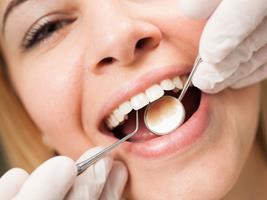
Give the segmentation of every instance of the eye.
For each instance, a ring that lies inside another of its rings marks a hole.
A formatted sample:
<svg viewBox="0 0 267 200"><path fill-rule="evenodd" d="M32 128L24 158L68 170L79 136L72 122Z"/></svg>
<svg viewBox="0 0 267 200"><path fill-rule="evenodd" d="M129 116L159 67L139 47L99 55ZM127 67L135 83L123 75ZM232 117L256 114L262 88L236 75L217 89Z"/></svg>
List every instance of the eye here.
<svg viewBox="0 0 267 200"><path fill-rule="evenodd" d="M26 34L23 40L22 47L25 49L29 49L35 46L41 42L47 39L57 32L62 29L66 26L72 23L76 19L56 19L52 20L43 20L32 27Z"/></svg>

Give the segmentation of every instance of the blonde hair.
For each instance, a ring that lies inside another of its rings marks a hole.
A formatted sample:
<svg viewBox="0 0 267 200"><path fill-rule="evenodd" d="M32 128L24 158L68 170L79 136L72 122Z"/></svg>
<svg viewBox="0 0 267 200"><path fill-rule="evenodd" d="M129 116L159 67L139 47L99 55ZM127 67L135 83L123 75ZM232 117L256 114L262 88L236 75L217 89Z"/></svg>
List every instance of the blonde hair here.
<svg viewBox="0 0 267 200"><path fill-rule="evenodd" d="M0 140L2 143L8 161L11 167L14 166L23 168L29 171L31 171L35 168L41 163L45 160L49 158L53 155L53 151L44 145L42 139L40 131L37 128L26 112L21 103L14 93L10 84L5 75L5 72L0 65ZM264 146L267 153L267 103L267 93L265 92L267 88L267 81L262 83L262 96L261 131L262 141L265 145Z"/></svg>
<svg viewBox="0 0 267 200"><path fill-rule="evenodd" d="M38 129L29 117L27 113L19 100L14 93L10 84L5 75L4 67L0 66L0 140L2 144L5 156L10 167L17 166L15 167L20 167L30 172L46 159L50 158L53 154L52 150L47 147L43 144L41 135Z"/></svg>

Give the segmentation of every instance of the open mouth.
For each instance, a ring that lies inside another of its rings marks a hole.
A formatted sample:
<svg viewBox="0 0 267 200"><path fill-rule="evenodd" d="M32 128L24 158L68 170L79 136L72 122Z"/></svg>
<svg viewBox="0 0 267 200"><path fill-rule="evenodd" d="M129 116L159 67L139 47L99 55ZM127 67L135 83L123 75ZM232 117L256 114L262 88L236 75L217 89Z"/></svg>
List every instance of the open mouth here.
<svg viewBox="0 0 267 200"><path fill-rule="evenodd" d="M102 123L102 129L106 129L103 132L107 133L111 136L115 137L116 139L120 139L134 130L136 126L135 111L138 110L139 112L139 127L138 132L128 141L135 143L140 143L148 141L153 139L159 137L149 131L146 127L144 121L144 115L146 107L150 104L164 96L170 96L178 98L180 93L188 76L183 76L177 76L168 78L161 81L147 88L143 91L132 97L115 108L105 119ZM185 123L197 110L200 104L201 96L201 91L196 88L191 86L188 90L182 102L184 106L186 114Z"/></svg>

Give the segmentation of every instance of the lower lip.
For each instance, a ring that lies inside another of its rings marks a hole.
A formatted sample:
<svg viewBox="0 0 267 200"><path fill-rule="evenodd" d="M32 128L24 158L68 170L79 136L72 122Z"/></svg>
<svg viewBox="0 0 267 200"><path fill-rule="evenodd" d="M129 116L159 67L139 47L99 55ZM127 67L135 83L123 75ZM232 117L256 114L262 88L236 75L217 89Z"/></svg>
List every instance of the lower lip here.
<svg viewBox="0 0 267 200"><path fill-rule="evenodd" d="M177 129L171 134L155 138L144 142L137 143L133 143L127 142L121 146L127 151L142 157L149 158L156 158L165 157L173 154L177 154L181 153L185 151L190 147L195 144L205 135L209 122L209 102L208 100L209 98L207 94L202 93L200 104L198 109L182 126Z"/></svg>
<svg viewBox="0 0 267 200"><path fill-rule="evenodd" d="M184 152L203 138L206 132L206 130L209 124L209 95L202 93L201 98L200 104L198 110L180 127L170 134L164 136L158 137L142 142L138 142L136 143L132 142L128 142L124 143L121 147L127 152L134 154L140 157L149 158L159 158L169 156L173 154L178 154Z"/></svg>

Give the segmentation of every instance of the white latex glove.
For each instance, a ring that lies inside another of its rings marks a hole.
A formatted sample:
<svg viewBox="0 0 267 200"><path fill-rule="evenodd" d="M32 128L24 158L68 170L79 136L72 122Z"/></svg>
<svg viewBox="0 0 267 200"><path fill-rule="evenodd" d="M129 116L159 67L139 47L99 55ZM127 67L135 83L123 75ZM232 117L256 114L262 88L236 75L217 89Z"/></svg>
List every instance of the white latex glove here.
<svg viewBox="0 0 267 200"><path fill-rule="evenodd" d="M127 171L125 166L120 162L113 162L111 157L106 157L100 160L94 165L86 170L84 173L77 177L77 169L74 161L69 158L61 156L58 156L47 161L39 167L30 175L21 169L12 169L0 178L0 200L60 200L64 199L69 200L83 200L87 199L94 200L103 199L120 200L127 178ZM99 147L88 150L82 157L84 159L99 151Z"/></svg>
<svg viewBox="0 0 267 200"><path fill-rule="evenodd" d="M193 78L193 84L197 87L206 92L213 93L219 92L227 87L236 88L241 88L260 81L267 77L267 0L181 0L180 11L183 15L197 19L209 19L205 27L201 38L199 50L200 55L204 61L199 67Z"/></svg>

